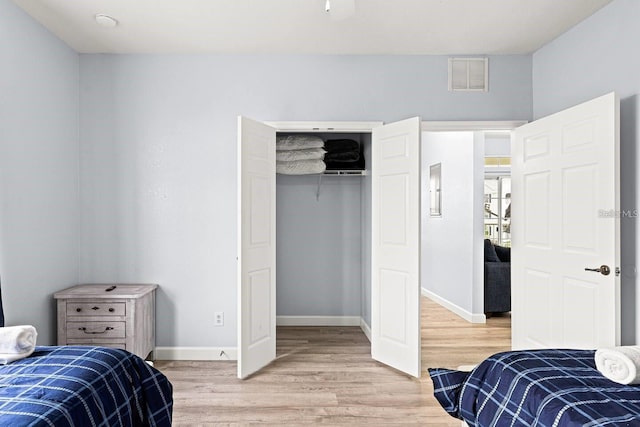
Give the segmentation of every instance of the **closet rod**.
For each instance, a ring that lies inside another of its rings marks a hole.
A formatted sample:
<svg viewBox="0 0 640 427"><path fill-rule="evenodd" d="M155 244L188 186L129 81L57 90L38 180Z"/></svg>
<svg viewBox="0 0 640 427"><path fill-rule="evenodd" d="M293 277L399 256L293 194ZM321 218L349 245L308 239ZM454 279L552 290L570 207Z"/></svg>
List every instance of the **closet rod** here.
<svg viewBox="0 0 640 427"><path fill-rule="evenodd" d="M326 171L323 173L318 175L318 182L316 192L316 201L319 201L320 192L322 181L322 176L355 176L353 177L365 176L367 175L366 170L358 171L351 171L353 170L343 171L338 170L334 171Z"/></svg>
<svg viewBox="0 0 640 427"><path fill-rule="evenodd" d="M322 179L322 175L321 173L318 177L318 181L316 193L316 201L319 201L320 190Z"/></svg>
<svg viewBox="0 0 640 427"><path fill-rule="evenodd" d="M366 176L368 171L364 170L326 170L323 174L323 175L332 176L356 176L354 177L362 176Z"/></svg>

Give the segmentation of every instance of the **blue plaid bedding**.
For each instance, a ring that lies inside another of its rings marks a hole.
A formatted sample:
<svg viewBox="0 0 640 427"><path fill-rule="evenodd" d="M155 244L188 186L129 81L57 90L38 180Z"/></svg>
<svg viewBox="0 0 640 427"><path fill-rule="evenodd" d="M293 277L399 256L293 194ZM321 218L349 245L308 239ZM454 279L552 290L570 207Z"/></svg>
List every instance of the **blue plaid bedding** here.
<svg viewBox="0 0 640 427"><path fill-rule="evenodd" d="M138 357L122 350L99 347L75 346L58 347L37 347L32 356L0 367L0 426L83 426L170 426L172 414L172 386L165 376Z"/></svg>
<svg viewBox="0 0 640 427"><path fill-rule="evenodd" d="M640 386L623 386L607 379L596 369L593 350L535 350L499 353L486 359L470 373L443 369L428 369L434 384L434 394L445 410L453 416L465 420L471 427L513 426L640 426Z"/></svg>

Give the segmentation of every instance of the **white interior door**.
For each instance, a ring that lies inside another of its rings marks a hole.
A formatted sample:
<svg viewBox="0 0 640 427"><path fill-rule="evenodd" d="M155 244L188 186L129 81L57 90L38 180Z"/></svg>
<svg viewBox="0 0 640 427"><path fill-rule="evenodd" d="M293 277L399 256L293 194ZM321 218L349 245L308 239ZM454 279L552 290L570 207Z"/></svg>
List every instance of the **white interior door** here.
<svg viewBox="0 0 640 427"><path fill-rule="evenodd" d="M420 118L413 118L373 129L372 154L372 294L372 358L416 377L421 376L420 304Z"/></svg>
<svg viewBox="0 0 640 427"><path fill-rule="evenodd" d="M275 197L276 185L275 162L275 129L264 124L239 116L238 123L238 253L238 378L245 378L270 363L276 357L276 286Z"/></svg>
<svg viewBox="0 0 640 427"><path fill-rule="evenodd" d="M514 349L559 347L580 348L593 348L618 345L620 341L620 281L616 269L620 265L619 240L619 103L615 93L606 95L515 129L512 160L512 345ZM606 265L610 271L608 275L585 269L598 269Z"/></svg>

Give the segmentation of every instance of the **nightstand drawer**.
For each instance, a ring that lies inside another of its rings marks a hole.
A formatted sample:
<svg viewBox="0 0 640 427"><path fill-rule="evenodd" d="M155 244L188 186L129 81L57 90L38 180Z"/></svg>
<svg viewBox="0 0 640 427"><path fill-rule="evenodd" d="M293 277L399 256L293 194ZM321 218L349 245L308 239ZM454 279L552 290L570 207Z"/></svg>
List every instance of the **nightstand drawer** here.
<svg viewBox="0 0 640 427"><path fill-rule="evenodd" d="M71 322L67 322L67 337L72 339L83 338L95 338L99 337L104 338L125 338L125 322Z"/></svg>
<svg viewBox="0 0 640 427"><path fill-rule="evenodd" d="M66 310L67 316L125 316L125 303L121 302L80 302L68 301Z"/></svg>

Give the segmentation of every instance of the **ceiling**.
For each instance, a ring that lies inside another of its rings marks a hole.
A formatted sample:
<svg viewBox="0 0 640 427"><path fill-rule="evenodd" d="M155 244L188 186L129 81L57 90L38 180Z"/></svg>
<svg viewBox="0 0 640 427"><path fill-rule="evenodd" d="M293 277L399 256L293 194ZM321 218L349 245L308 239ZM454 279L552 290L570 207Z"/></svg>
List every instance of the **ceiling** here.
<svg viewBox="0 0 640 427"><path fill-rule="evenodd" d="M612 0L331 0L331 12L325 12L325 0L12 0L76 51L84 53L242 53L325 54L434 54L453 55L524 54L533 52L607 4ZM94 19L95 14L106 14L118 20L116 28L106 28L98 25Z"/></svg>

